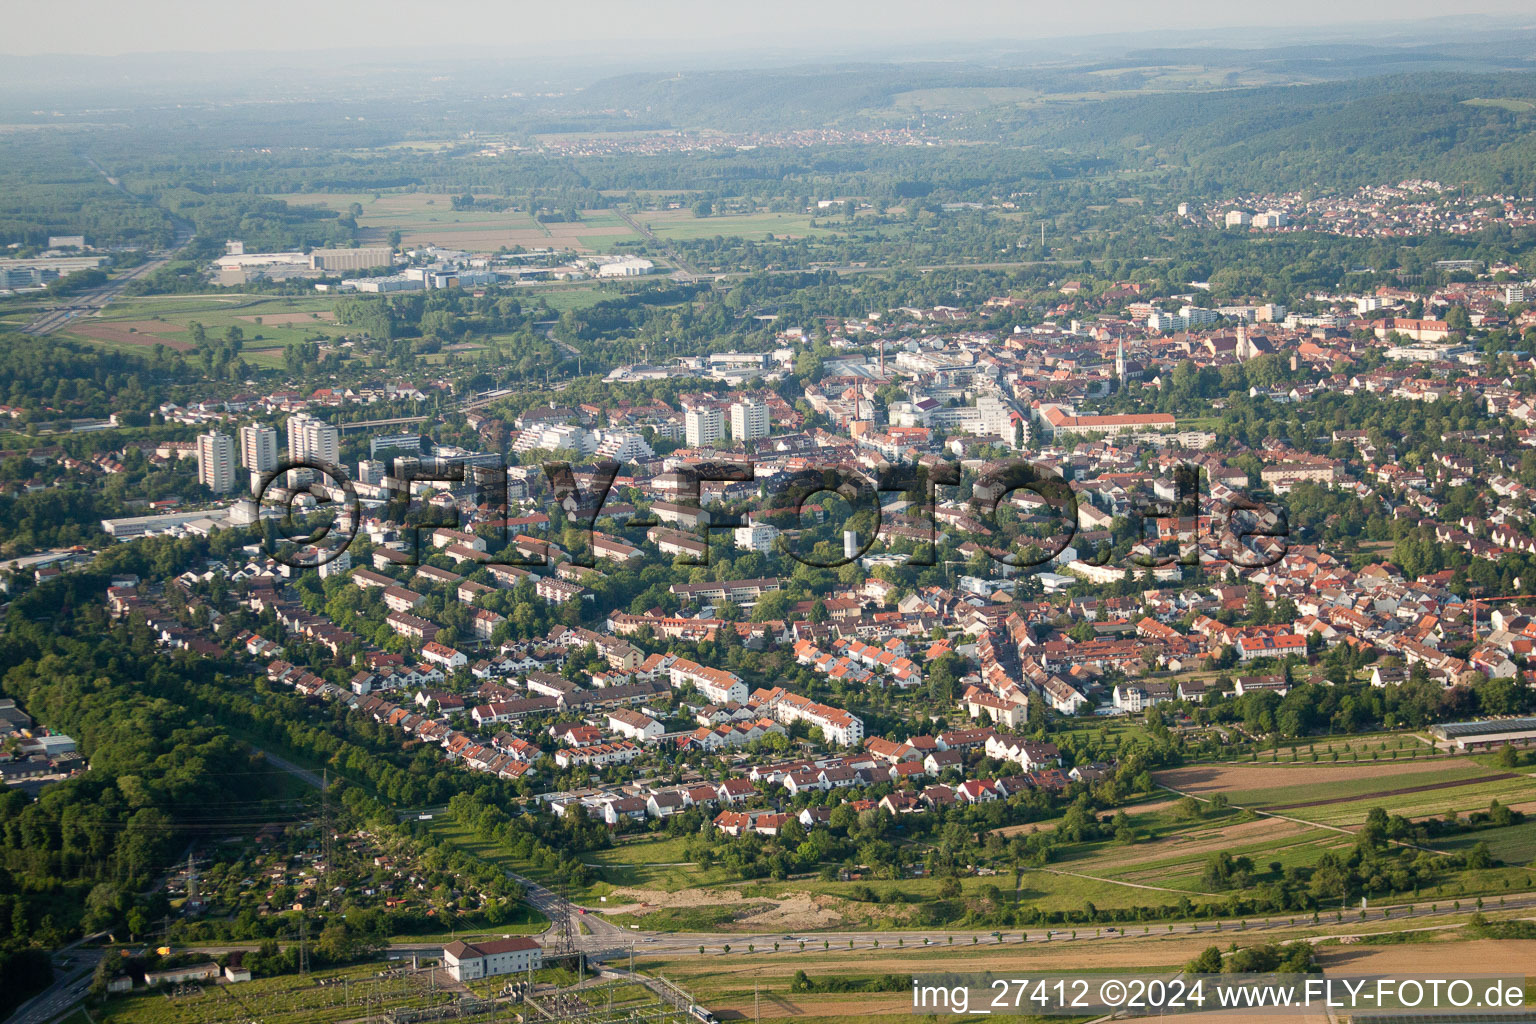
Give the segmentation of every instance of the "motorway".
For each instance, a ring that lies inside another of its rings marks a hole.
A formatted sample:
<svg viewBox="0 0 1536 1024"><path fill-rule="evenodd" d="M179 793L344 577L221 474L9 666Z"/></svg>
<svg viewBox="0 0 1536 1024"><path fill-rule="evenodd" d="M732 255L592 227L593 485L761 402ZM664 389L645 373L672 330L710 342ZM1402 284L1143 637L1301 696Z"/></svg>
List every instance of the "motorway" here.
<svg viewBox="0 0 1536 1024"><path fill-rule="evenodd" d="M63 950L55 956L55 982L51 987L20 1006L8 1020L7 1024L46 1024L64 1015L83 998L90 986L96 966L103 954L100 950L78 949L65 954ZM67 957L69 966L59 969L59 961Z"/></svg>
<svg viewBox="0 0 1536 1024"><path fill-rule="evenodd" d="M174 253L188 244L195 234L190 222L171 216L176 228L176 235L169 251L133 268L128 269L99 288L66 299L65 303L40 315L22 329L24 333L41 335L50 333L68 324L78 316L93 314L103 308L121 293L129 283L154 272L170 262ZM93 158L83 154L82 159L114 188L131 199L144 203L141 198L128 191L118 178L114 177Z"/></svg>
<svg viewBox="0 0 1536 1024"><path fill-rule="evenodd" d="M143 277L166 265L172 258L171 254L165 254L125 271L100 287L65 299L65 303L41 314L22 328L23 332L37 335L48 334L69 324L72 320L98 312L119 295L133 281Z"/></svg>

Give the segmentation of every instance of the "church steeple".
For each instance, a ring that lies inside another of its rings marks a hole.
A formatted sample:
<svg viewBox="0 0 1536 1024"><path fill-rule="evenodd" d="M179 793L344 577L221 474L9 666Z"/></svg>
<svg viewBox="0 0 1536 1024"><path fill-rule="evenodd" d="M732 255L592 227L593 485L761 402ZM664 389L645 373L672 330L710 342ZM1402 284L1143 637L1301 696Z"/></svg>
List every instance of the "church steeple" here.
<svg viewBox="0 0 1536 1024"><path fill-rule="evenodd" d="M1118 339L1117 352L1115 363L1115 372L1117 380L1122 384L1126 381L1126 368L1124 346L1124 340L1123 336Z"/></svg>

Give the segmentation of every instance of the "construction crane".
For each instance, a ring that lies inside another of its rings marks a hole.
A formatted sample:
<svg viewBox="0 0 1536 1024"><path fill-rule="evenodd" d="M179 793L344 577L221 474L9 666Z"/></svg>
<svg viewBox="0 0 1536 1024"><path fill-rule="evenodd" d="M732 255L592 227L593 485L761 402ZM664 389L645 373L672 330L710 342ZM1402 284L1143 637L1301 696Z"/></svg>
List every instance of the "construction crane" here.
<svg viewBox="0 0 1536 1024"><path fill-rule="evenodd" d="M1498 602L1525 600L1536 600L1536 594L1519 594L1490 597L1471 598L1468 603L1471 609L1472 620L1471 627L1471 637L1474 643L1478 640L1478 611L1480 606Z"/></svg>

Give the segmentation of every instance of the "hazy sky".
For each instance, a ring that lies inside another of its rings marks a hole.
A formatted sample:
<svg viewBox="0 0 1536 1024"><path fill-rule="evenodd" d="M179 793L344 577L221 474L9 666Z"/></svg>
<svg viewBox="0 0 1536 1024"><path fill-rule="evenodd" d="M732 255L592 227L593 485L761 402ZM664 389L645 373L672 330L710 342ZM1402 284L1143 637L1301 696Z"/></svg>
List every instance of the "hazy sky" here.
<svg viewBox="0 0 1536 1024"><path fill-rule="evenodd" d="M780 49L802 45L817 52L939 41L991 42L1174 29L1200 30L1244 26L1300 28L1375 22L1377 32L1405 20L1445 16L1450 11L1443 0L1291 0L1282 4L1218 0L1074 0L686 0L450 0L441 3L419 0L263 0L257 3L222 3L205 0L58 0L52 3L16 3L7 14L0 52L15 54L98 54L371 48L438 50L458 46L559 58L556 46L601 53L696 52L702 48L742 49L757 44ZM1458 17L1483 14L1511 17L1516 25L1536 24L1536 9L1529 0L1463 0L1453 6ZM1350 32L1340 39L1370 43L1372 32Z"/></svg>

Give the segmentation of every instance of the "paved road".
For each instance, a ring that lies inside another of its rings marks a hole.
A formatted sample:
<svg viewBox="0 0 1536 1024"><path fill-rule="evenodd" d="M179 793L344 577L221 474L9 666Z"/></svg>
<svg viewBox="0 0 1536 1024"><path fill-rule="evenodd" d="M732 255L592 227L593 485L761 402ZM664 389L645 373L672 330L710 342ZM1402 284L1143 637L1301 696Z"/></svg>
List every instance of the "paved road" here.
<svg viewBox="0 0 1536 1024"><path fill-rule="evenodd" d="M80 318L99 311L120 294L129 283L145 276L164 266L172 259L175 252L188 244L194 235L190 222L172 216L177 231L170 251L124 272L100 288L66 298L62 305L37 317L22 329L24 333L47 334L57 330ZM94 158L83 154L81 158L88 164L114 188L129 198L144 202L141 198L128 191L118 178L112 176Z"/></svg>
<svg viewBox="0 0 1536 1024"><path fill-rule="evenodd" d="M1117 942L1143 935L1141 926L1086 926L1008 931L941 929L872 932L868 931L731 933L659 933L633 927L625 928L589 909L576 919L590 927L591 934L573 936L577 948L584 951L613 953L633 946L636 954L693 952L722 953L728 944L733 952L743 952L752 944L762 953L771 951L774 942L780 943L780 953L799 952L799 941L805 941L807 954L826 945L843 949L908 948L936 945L998 944L1000 933L1004 942ZM1267 925L1263 916L1240 919L1167 923L1148 923L1148 934L1173 935L1210 934L1213 942L1230 942L1236 932L1274 932L1293 928L1310 926L1310 914L1271 914ZM1411 920L1432 927L1435 919L1475 910L1476 898L1457 900L1403 902L1373 906L1363 914L1358 908L1342 908L1344 921L1351 924ZM553 921L562 910L560 895L531 879L508 870L508 875L524 887L529 903ZM1536 892L1522 892L1484 901L1486 911L1536 910ZM268 755L275 767L292 772L316 788L321 783L317 774ZM1321 913L1319 927L1342 926L1335 910ZM392 946L398 951L439 948L414 942Z"/></svg>
<svg viewBox="0 0 1536 1024"><path fill-rule="evenodd" d="M619 216L633 230L649 241L663 248L666 254L681 271L676 276L679 280L690 281L702 278L699 272L678 253L669 242L658 237L650 228L627 213L616 209ZM707 277L712 275L701 275Z"/></svg>
<svg viewBox="0 0 1536 1024"><path fill-rule="evenodd" d="M1429 903L1415 904L1411 914L1405 905L1371 909L1363 920L1358 909L1346 910L1341 924L1332 913L1322 913L1320 925L1312 926L1309 914L1288 915L1255 918L1173 923L1148 923L1145 934L1139 924L1122 928L1083 926L1054 930L1036 929L1003 931L951 930L942 929L868 932L785 932L752 934L631 932L637 953L695 953L702 947L706 955L721 954L727 944L733 953L744 953L753 944L758 954L771 954L774 941L780 944L779 955L800 952L799 942L803 940L807 954L825 949L885 949L988 945L1025 943L1098 943L1132 941L1145 936L1209 934L1213 944L1227 945L1240 934L1269 933L1312 927L1334 929L1318 939L1351 935L1347 925L1379 925L1385 921L1414 921L1416 931L1450 927L1436 920L1474 911L1476 901L1464 899L1458 912L1451 902L1441 902L1433 912ZM1507 897L1502 907L1494 901L1485 902L1485 911L1536 910L1536 892Z"/></svg>
<svg viewBox="0 0 1536 1024"><path fill-rule="evenodd" d="M58 968L59 955L55 956L55 981L51 987L19 1007L6 1024L45 1024L62 1016L83 998L90 986L95 968L102 954L96 950L76 950L69 954L69 967Z"/></svg>
<svg viewBox="0 0 1536 1024"><path fill-rule="evenodd" d="M63 299L63 304L38 316L22 329L24 333L41 335L53 332L102 309L122 292L130 282L143 277L166 265L172 257L168 254L148 261L140 266L129 269L99 288Z"/></svg>

